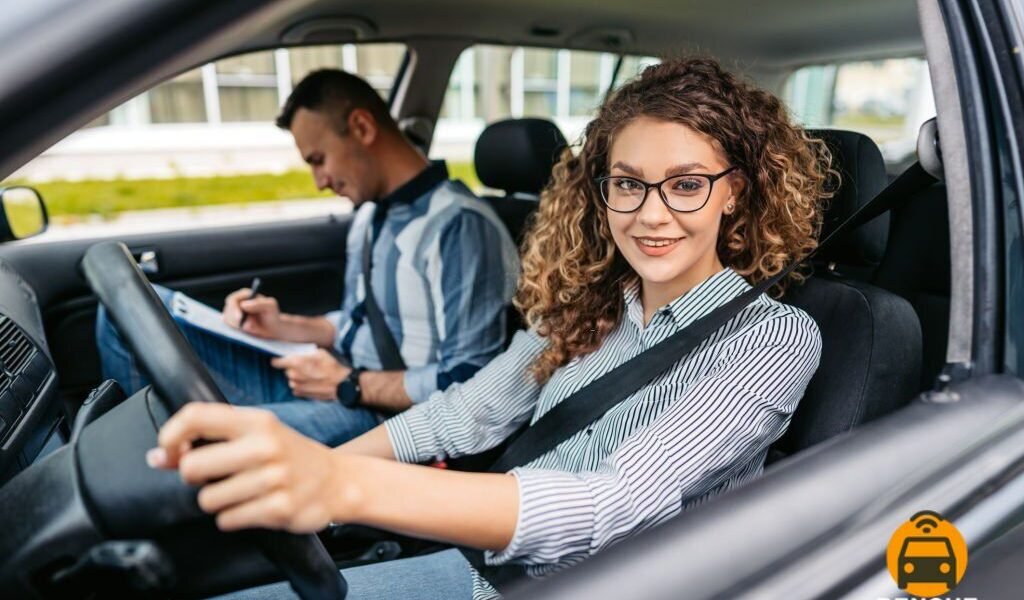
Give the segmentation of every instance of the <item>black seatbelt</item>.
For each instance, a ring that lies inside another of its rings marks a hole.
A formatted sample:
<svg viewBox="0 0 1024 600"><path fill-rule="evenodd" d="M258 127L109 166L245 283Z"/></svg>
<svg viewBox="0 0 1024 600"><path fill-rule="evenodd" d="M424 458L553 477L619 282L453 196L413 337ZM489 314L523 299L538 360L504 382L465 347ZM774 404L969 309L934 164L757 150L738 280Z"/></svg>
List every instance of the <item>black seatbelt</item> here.
<svg viewBox="0 0 1024 600"><path fill-rule="evenodd" d="M487 471L505 472L515 467L524 465L541 456L595 421L616 405L649 383L695 348L762 294L778 283L841 235L883 214L919 190L937 181L916 162L895 180L833 230L814 250L799 261L793 263L777 274L715 309L686 327L601 376L556 405L514 439Z"/></svg>
<svg viewBox="0 0 1024 600"><path fill-rule="evenodd" d="M404 371L406 367L393 334L387 324L384 316L376 300L371 283L371 272L374 228L372 223L367 229L367 233L364 243L362 261L362 274L365 292L364 304L375 347L382 364L383 370L394 371Z"/></svg>

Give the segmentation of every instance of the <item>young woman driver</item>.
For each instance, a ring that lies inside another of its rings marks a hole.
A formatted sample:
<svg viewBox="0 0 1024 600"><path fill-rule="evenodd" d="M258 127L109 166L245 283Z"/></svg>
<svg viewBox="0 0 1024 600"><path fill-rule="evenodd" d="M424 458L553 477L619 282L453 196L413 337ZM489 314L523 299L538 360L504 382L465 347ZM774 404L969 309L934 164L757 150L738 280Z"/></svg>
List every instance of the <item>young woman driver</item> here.
<svg viewBox="0 0 1024 600"><path fill-rule="evenodd" d="M189 405L166 423L148 460L152 466L178 469L186 482L202 486L198 501L224 531L257 526L313 533L332 522L357 523L484 550L489 564L519 563L534 577L565 567L760 475L768 446L783 433L820 356L820 336L814 322L802 312L763 295L658 378L547 454L506 474L455 472L415 464L480 452L499 444L523 423L535 420L576 390L802 257L815 246L829 157L825 147L791 124L779 99L728 74L711 59L692 59L653 65L607 100L587 128L579 156L565 152L544 195L526 242L517 302L530 328L516 334L509 349L465 383L438 394L349 443L332 450L291 431L263 410L222 405ZM346 571L351 598L481 598L495 593L455 549ZM282 584L241 593L278 597L288 589ZM196 439L219 439L225 442L190 449Z"/></svg>

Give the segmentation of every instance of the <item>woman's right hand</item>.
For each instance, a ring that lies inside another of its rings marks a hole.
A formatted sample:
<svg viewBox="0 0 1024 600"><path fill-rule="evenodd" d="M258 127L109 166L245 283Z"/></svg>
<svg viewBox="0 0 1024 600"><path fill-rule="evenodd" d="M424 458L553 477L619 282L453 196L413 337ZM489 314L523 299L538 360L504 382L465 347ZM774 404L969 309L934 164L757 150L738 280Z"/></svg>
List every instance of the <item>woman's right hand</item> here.
<svg viewBox="0 0 1024 600"><path fill-rule="evenodd" d="M153 468L178 469L183 480L188 484L202 487L198 495L199 506L205 512L216 515L217 526L222 530L229 531L258 527L287 530L296 533L315 533L334 521L349 517L340 507L351 492L345 463L352 458L338 454L282 424L272 413L252 407L236 407L225 404L193 402L187 405L170 418L161 428L158 439L159 446L147 453L146 460ZM193 443L201 439L219 441L194 448Z"/></svg>
<svg viewBox="0 0 1024 600"><path fill-rule="evenodd" d="M250 300L251 290L248 288L241 288L226 297L223 312L223 318L226 323L231 326L258 337L276 339L287 339L286 324L275 298L259 295ZM247 315L245 322L240 325L243 314Z"/></svg>

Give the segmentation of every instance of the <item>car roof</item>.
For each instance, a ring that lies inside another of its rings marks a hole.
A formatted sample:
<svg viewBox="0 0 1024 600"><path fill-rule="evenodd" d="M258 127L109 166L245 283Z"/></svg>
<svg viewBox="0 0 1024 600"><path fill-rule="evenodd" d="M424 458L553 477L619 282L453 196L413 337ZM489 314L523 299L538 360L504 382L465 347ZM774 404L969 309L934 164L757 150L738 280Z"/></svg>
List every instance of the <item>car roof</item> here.
<svg viewBox="0 0 1024 600"><path fill-rule="evenodd" d="M340 3L335 0L316 0L255 32L235 52L299 43L350 41L398 41L421 37L465 38L468 42L613 51L631 54L669 55L697 51L727 58L756 62L759 68L774 69L815 62L924 54L915 0L773 0L769 2L745 0L640 0L625 2L617 0L434 0L425 3L420 0L356 0Z"/></svg>

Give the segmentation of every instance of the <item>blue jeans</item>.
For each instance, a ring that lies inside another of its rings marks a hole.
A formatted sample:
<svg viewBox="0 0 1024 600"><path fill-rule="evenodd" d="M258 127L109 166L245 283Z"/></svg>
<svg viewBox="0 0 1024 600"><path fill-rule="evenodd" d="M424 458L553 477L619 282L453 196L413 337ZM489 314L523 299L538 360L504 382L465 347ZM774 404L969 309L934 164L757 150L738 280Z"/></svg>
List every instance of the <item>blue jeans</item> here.
<svg viewBox="0 0 1024 600"><path fill-rule="evenodd" d="M276 414L280 420L302 434L330 446L339 445L371 429L384 420L381 415L367 408L347 408L337 403L298 398L292 394L283 373L270 365L270 355L230 341L178 321L179 327L210 373L227 400L234 405L259 406ZM149 383L138 367L133 354L126 346L104 308L100 306L97 318L96 333L104 378L116 380L130 396ZM173 291L158 285L153 285L166 308L170 306Z"/></svg>
<svg viewBox="0 0 1024 600"><path fill-rule="evenodd" d="M471 600L473 593L472 568L458 550L452 549L427 555L351 568L341 571L349 586L347 598L351 600L379 599L384 600ZM277 583L219 596L216 600L266 600L296 597L287 583Z"/></svg>

